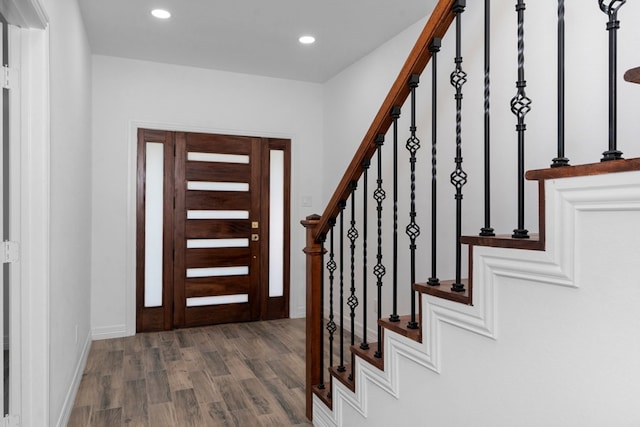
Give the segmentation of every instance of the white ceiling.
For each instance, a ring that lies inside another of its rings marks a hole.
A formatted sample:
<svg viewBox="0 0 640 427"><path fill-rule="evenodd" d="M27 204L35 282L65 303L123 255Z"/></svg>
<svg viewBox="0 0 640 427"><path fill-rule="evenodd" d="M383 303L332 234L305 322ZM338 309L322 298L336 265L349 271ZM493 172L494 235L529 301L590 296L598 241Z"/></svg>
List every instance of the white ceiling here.
<svg viewBox="0 0 640 427"><path fill-rule="evenodd" d="M430 13L436 0L152 0L79 0L93 54L97 54L176 64L312 82L324 82L380 45ZM167 21L159 21L148 13L155 8L165 8L174 15ZM304 34L314 35L318 42L307 47L298 43L298 37Z"/></svg>

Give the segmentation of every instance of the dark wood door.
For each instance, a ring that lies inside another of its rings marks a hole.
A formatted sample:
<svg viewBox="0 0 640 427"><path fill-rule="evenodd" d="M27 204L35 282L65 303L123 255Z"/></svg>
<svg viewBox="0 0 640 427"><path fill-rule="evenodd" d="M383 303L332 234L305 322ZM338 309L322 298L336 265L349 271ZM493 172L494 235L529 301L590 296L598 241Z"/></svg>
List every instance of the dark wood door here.
<svg viewBox="0 0 640 427"><path fill-rule="evenodd" d="M174 315L175 326L180 327L227 322L258 320L260 316L260 271L261 243L260 239L261 209L261 138L189 133L176 133L175 186L175 202Z"/></svg>
<svg viewBox="0 0 640 427"><path fill-rule="evenodd" d="M289 316L289 244L290 140L280 139L164 131L140 129L138 133L137 233L136 283L137 331L150 331L220 323L282 318Z"/></svg>

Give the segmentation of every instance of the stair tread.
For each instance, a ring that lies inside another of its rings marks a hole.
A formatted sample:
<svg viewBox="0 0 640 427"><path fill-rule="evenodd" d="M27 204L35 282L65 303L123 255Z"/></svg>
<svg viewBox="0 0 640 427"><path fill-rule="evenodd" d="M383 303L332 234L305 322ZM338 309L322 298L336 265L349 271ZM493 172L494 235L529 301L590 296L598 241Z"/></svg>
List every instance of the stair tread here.
<svg viewBox="0 0 640 427"><path fill-rule="evenodd" d="M455 282L455 280L451 280L441 281L439 286L433 286L426 283L417 283L413 285L413 289L418 292L461 303L468 305L472 305L472 299L470 293L469 279L462 279L462 282L465 286L465 292L455 292L451 290L452 286Z"/></svg>
<svg viewBox="0 0 640 427"><path fill-rule="evenodd" d="M322 389L317 385L312 386L312 390L315 395L328 407L332 409L331 386L331 382L326 382L322 385L324 385L324 389Z"/></svg>
<svg viewBox="0 0 640 427"><path fill-rule="evenodd" d="M529 180L541 180L572 177L598 175L601 174L640 170L640 158L633 158L631 159L623 159L612 161L608 161L582 165L561 167L527 171L525 176Z"/></svg>
<svg viewBox="0 0 640 427"><path fill-rule="evenodd" d="M624 75L624 79L629 82L636 83L640 84L640 67L636 67L636 68L629 69Z"/></svg>
<svg viewBox="0 0 640 427"><path fill-rule="evenodd" d="M355 345L351 347L351 352L384 372L384 361L383 357L375 357L377 347L377 343L369 343L369 349L362 349L359 345Z"/></svg>
<svg viewBox="0 0 640 427"><path fill-rule="evenodd" d="M540 239L540 235L536 233L532 233L528 239L514 238L510 235L482 236L461 236L460 242L468 245L479 246L498 247L516 249L541 250L545 249L544 241Z"/></svg>
<svg viewBox="0 0 640 427"><path fill-rule="evenodd" d="M395 332L401 335L418 342L422 342L421 328L415 329L410 329L406 326L410 320L410 315L406 315L404 316L400 316L400 320L397 322L393 322L386 318L382 318L377 321L382 327Z"/></svg>
<svg viewBox="0 0 640 427"><path fill-rule="evenodd" d="M338 366L333 366L328 369L331 375L346 386L346 387L355 392L355 381L351 378L352 370L352 364L344 364L345 369L342 373L338 370Z"/></svg>

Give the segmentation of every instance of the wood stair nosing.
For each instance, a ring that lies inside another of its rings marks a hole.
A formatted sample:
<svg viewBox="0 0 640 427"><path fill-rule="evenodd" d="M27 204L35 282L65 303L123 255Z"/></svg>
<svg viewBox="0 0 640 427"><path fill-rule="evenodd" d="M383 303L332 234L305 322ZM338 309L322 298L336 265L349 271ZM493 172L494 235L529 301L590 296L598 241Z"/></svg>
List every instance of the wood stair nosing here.
<svg viewBox="0 0 640 427"><path fill-rule="evenodd" d="M324 388L319 387L321 385L316 385L312 387L312 391L330 410L333 410L331 393L332 389L332 378L330 374L329 381L322 384Z"/></svg>
<svg viewBox="0 0 640 427"><path fill-rule="evenodd" d="M344 385L353 392L355 392L355 379L353 369L354 364L353 363L354 356L352 353L352 364L344 364L344 371L340 371L338 366L330 367L329 369L331 376L336 379Z"/></svg>
<svg viewBox="0 0 640 427"><path fill-rule="evenodd" d="M636 67L628 70L625 72L624 77L625 81L632 83L635 83L640 84L640 67Z"/></svg>
<svg viewBox="0 0 640 427"><path fill-rule="evenodd" d="M358 345L352 346L351 349L352 354L361 358L380 370L384 372L384 358L382 354L381 357L376 357L377 347L377 343L369 343L369 349L363 349ZM384 344L382 346L382 353L384 350ZM382 343L385 343L383 338ZM384 328L383 333L384 335Z"/></svg>

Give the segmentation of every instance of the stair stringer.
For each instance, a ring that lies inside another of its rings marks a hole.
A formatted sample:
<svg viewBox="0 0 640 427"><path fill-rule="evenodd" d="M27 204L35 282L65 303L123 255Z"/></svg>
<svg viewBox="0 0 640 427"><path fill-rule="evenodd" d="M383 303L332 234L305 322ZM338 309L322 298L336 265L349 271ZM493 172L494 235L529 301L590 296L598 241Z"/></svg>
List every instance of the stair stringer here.
<svg viewBox="0 0 640 427"><path fill-rule="evenodd" d="M473 267L474 305L468 306L429 295L422 294L422 323L427 326L423 330L423 343L417 343L391 331L385 330L385 370L381 371L358 357L355 362L355 393L337 381L333 381L333 412L314 395L314 426L339 427L344 425L342 416L344 405L348 405L354 409L364 418L368 417L368 402L369 387L375 386L385 391L395 399L401 399L400 360L404 359L437 373L441 373L442 325L448 324L494 340L498 339L498 323L496 305L498 299L495 291L499 278L517 279L535 285L549 285L574 288L580 288L575 280L576 222L582 212L597 212L640 211L640 171L635 171L593 176L573 177L545 181L546 251L538 251L488 247L474 247Z"/></svg>

